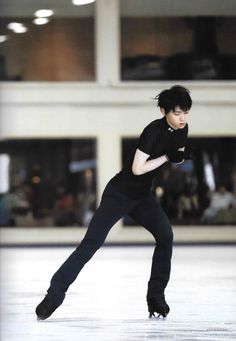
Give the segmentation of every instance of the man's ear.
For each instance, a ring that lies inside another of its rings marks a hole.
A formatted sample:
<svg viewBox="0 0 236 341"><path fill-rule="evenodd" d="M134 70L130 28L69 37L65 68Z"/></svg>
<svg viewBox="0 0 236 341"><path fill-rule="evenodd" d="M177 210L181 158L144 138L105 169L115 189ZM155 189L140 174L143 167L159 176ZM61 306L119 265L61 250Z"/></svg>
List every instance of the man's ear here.
<svg viewBox="0 0 236 341"><path fill-rule="evenodd" d="M160 110L163 116L165 116L165 112L164 108L160 108Z"/></svg>

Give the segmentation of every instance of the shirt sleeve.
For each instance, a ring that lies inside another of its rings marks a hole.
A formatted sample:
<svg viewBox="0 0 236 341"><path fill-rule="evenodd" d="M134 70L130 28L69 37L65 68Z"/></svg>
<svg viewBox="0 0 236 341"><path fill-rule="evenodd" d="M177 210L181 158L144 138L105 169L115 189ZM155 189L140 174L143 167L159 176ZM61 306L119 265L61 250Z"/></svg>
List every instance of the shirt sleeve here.
<svg viewBox="0 0 236 341"><path fill-rule="evenodd" d="M146 126L148 127L145 127L140 136L139 139L138 143L137 148L143 152L149 155L151 155L153 149L153 145L155 140L155 133L154 135L153 130L150 126Z"/></svg>

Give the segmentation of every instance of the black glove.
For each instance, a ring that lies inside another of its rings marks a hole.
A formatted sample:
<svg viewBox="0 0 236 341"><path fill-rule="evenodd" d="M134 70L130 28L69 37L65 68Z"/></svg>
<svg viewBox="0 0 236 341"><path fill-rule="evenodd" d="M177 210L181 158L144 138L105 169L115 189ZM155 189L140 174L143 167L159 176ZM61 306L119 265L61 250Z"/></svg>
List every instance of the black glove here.
<svg viewBox="0 0 236 341"><path fill-rule="evenodd" d="M173 163L179 163L177 164L184 162L184 160L194 160L194 157L192 149L188 147L184 151L174 150L170 151L166 154L168 161L172 162Z"/></svg>
<svg viewBox="0 0 236 341"><path fill-rule="evenodd" d="M177 150L173 151L174 150L167 152L166 156L167 156L168 161L174 163L179 163L177 164L184 162L185 158L184 157L184 151L175 151Z"/></svg>
<svg viewBox="0 0 236 341"><path fill-rule="evenodd" d="M191 160L195 161L194 151L191 147L187 146L186 147L184 153L184 159L187 160Z"/></svg>

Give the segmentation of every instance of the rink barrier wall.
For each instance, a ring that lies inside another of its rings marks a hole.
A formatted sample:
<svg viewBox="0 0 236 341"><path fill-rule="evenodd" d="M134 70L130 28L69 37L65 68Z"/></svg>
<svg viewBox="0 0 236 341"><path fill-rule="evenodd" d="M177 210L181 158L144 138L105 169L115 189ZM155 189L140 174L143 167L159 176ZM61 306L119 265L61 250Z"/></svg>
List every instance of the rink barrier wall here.
<svg viewBox="0 0 236 341"><path fill-rule="evenodd" d="M83 238L87 230L86 228L69 227L67 228L40 228L0 228L0 246L65 246L78 245ZM226 226L222 227L216 226L212 226L208 227L204 226L196 226L186 227L176 226L173 228L174 232L174 241L175 245L214 244L236 244L236 230L235 226ZM109 233L104 245L145 245L154 244L154 240L151 234L144 229L140 228L128 227L123 228L121 234L119 225L116 225Z"/></svg>

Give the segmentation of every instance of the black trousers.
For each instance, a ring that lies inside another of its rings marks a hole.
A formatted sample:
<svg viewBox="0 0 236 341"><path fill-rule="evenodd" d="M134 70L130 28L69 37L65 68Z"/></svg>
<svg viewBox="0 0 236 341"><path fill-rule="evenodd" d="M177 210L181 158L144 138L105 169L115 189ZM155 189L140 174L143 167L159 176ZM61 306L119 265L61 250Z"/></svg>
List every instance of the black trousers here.
<svg viewBox="0 0 236 341"><path fill-rule="evenodd" d="M155 248L152 261L151 274L148 284L147 299L164 292L166 286L169 280L170 275L173 237L172 229L167 217L154 195L151 194L142 199L131 199L120 193L115 190L109 182L103 193L100 205L96 211L89 225L86 235L80 244L75 250L67 259L52 277L48 293L53 295L60 300L64 297L65 293L70 285L76 278L83 267L103 244L110 229L120 218L127 214L135 220L139 224L145 227L153 236L156 242Z"/></svg>

